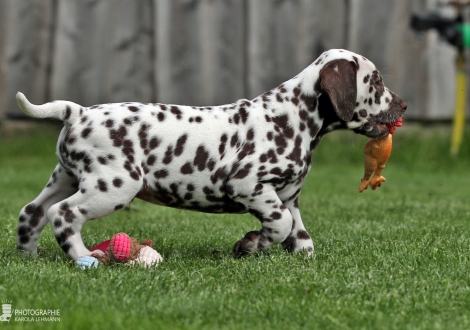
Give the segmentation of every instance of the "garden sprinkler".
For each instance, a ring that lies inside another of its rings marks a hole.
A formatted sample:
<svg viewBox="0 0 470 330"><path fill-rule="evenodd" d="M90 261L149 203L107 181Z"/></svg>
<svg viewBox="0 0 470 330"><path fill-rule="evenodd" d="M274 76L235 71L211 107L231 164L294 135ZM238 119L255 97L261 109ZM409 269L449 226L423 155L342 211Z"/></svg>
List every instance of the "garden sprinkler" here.
<svg viewBox="0 0 470 330"><path fill-rule="evenodd" d="M466 99L467 80L466 73L466 60L464 52L466 49L470 49L470 24L465 22L462 9L463 5L470 5L470 0L453 0L449 1L440 1L440 5L452 5L456 7L458 15L454 18L448 18L436 13L433 13L425 16L413 14L411 18L411 27L417 31L426 31L430 29L434 29L447 41L452 45L457 48L458 52L456 59L457 76L456 77L456 97L452 136L450 153L455 156L458 154L463 135L465 121Z"/></svg>

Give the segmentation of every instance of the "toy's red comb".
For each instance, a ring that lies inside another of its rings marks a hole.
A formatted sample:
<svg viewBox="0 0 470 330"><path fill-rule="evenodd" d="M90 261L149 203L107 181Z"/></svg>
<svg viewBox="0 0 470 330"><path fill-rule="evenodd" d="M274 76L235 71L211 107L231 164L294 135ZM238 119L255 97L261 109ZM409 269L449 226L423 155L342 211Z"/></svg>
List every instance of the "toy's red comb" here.
<svg viewBox="0 0 470 330"><path fill-rule="evenodd" d="M389 129L389 133L392 134L393 134L397 127L399 127L403 125L402 120L402 118L400 118L395 122L391 123L387 123L386 125Z"/></svg>
<svg viewBox="0 0 470 330"><path fill-rule="evenodd" d="M107 240L103 242L102 242L90 249L91 253L92 252L96 250L99 250L103 252L106 252L110 244L111 240Z"/></svg>

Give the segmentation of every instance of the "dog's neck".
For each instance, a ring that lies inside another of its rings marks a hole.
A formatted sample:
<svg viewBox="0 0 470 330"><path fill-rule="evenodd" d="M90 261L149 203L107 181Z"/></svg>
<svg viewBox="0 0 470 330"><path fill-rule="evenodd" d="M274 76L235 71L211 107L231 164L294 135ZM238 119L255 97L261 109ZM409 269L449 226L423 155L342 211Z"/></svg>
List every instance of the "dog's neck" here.
<svg viewBox="0 0 470 330"><path fill-rule="evenodd" d="M305 139L309 141L309 148L312 152L322 137L322 136L336 129L345 127L336 114L329 98L326 94L321 92L318 88L319 71L318 66L311 65L295 77L268 91L250 101L251 104L261 105L266 115L272 117L276 117L286 115L289 119L286 124L291 126L297 134L301 134ZM238 104L246 104L246 101L239 100Z"/></svg>

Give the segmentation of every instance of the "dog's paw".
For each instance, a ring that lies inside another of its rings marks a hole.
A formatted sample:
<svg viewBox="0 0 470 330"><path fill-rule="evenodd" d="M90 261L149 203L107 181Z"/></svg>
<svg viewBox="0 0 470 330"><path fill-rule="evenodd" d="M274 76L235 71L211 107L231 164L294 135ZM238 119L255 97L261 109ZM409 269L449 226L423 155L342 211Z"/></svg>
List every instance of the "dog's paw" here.
<svg viewBox="0 0 470 330"><path fill-rule="evenodd" d="M242 257L246 256L250 253L254 243L246 239L243 239L236 242L233 248L234 257Z"/></svg>
<svg viewBox="0 0 470 330"><path fill-rule="evenodd" d="M311 256L313 256L314 252L314 248L312 244L307 244L304 246L300 246L296 248L295 252L297 253L301 253L305 254L310 257Z"/></svg>
<svg viewBox="0 0 470 330"><path fill-rule="evenodd" d="M292 236L289 236L285 241L281 243L283 248L288 252L293 253L305 253L309 256L313 255L314 249L313 243L311 239L298 239Z"/></svg>
<svg viewBox="0 0 470 330"><path fill-rule="evenodd" d="M266 237L258 231L251 231L246 234L244 238L235 243L233 248L233 252L235 257L243 257L251 253L253 253L263 249L264 247L264 242L266 241Z"/></svg>
<svg viewBox="0 0 470 330"><path fill-rule="evenodd" d="M38 250L37 248L33 250L29 251L17 246L17 250L20 256L20 257L25 258L23 257L30 256L37 257L38 255Z"/></svg>

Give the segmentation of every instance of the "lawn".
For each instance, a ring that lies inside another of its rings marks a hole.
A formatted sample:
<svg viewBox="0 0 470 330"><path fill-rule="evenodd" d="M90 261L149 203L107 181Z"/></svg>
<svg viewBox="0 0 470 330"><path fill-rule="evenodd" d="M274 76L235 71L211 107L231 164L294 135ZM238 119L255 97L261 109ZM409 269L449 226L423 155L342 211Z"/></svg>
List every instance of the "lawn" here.
<svg viewBox="0 0 470 330"><path fill-rule="evenodd" d="M394 136L394 149L384 173L388 181L376 191L356 192L362 173L362 148L367 139L349 132L335 132L324 138L313 157L313 168L307 179L299 202L304 222L315 243L314 256L287 254L278 246L264 253L242 259L234 259L231 252L233 244L248 231L259 229L259 221L248 215L211 215L159 207L136 200L128 208L86 225L82 232L86 246L90 247L122 231L138 239L152 238L165 261L157 268L148 270L119 265L84 271L77 268L59 248L48 225L41 236L39 257L20 258L15 247L17 216L21 207L36 197L47 181L56 163L54 149L58 131L55 126L13 133L0 132L0 301L11 301L13 309L60 309L60 322L21 322L13 318L9 324L2 324L2 328L69 329L341 329L470 329L470 133L466 135L461 156L456 159L449 156L448 149L450 130L445 127L415 127L405 124Z"/></svg>

